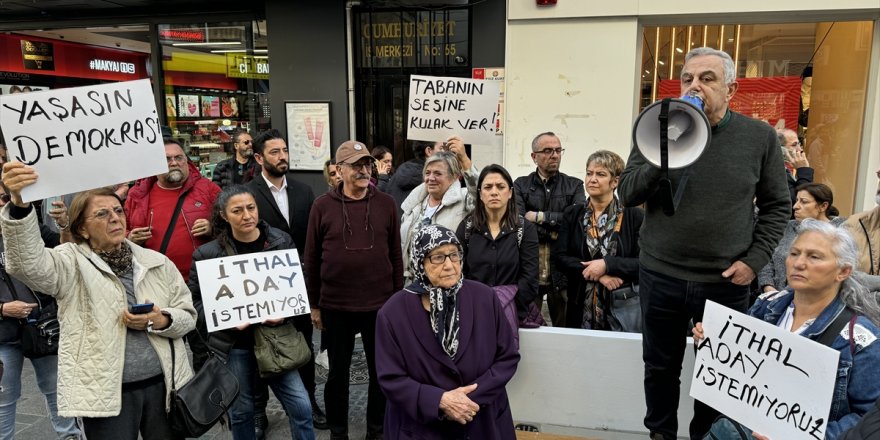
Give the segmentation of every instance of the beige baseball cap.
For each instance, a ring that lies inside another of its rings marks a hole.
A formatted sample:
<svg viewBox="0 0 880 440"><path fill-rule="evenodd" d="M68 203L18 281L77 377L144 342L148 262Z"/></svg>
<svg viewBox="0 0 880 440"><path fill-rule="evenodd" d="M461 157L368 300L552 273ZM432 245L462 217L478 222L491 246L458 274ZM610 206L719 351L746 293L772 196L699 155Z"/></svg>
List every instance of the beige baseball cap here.
<svg viewBox="0 0 880 440"><path fill-rule="evenodd" d="M353 140L349 140L340 145L336 151L335 155L337 163L353 164L363 157L372 157L367 148L363 143Z"/></svg>

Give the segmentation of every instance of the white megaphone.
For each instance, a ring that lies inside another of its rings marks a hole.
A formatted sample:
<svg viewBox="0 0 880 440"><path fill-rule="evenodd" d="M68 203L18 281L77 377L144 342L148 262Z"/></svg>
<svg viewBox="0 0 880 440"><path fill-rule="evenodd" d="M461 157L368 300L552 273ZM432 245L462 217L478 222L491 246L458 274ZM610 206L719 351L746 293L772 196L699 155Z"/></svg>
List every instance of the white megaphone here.
<svg viewBox="0 0 880 440"><path fill-rule="evenodd" d="M673 198L671 181L668 173L669 169L684 168L692 164L701 156L711 139L711 127L708 119L703 110L703 100L693 92L678 99L667 98L652 104L642 111L635 121L633 129L633 142L648 162L661 169L663 173L659 188L664 213L669 216L673 215L682 195L687 179L687 173L683 176Z"/></svg>

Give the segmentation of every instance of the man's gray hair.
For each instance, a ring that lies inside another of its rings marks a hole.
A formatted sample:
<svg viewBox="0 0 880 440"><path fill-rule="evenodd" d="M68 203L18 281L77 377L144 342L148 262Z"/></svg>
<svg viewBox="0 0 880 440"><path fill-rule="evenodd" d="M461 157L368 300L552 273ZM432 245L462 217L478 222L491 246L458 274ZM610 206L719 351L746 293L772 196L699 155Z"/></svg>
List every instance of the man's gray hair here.
<svg viewBox="0 0 880 440"><path fill-rule="evenodd" d="M436 162L442 162L446 164L449 173L454 179L458 179L462 174L461 166L455 153L448 151L442 150L434 153L428 158L426 160L423 170L423 174L427 170L428 166Z"/></svg>
<svg viewBox="0 0 880 440"><path fill-rule="evenodd" d="M560 141L560 147L561 145L561 141L557 135L553 132L549 131L548 132L544 132L537 135L533 140L531 145L532 149L532 152L536 152L538 147L538 143L540 139L541 138L545 136L551 136L555 138Z"/></svg>
<svg viewBox="0 0 880 440"><path fill-rule="evenodd" d="M685 55L685 65L692 57L703 56L716 56L722 59L723 65L725 84L730 84L736 81L736 72L734 63L730 55L723 51L722 51L708 47L699 47L691 50Z"/></svg>
<svg viewBox="0 0 880 440"><path fill-rule="evenodd" d="M783 128L781 129L777 129L776 132L777 134L777 138L779 146L787 146L786 143L786 136L790 133L794 133L797 137L797 133L793 130L787 128Z"/></svg>

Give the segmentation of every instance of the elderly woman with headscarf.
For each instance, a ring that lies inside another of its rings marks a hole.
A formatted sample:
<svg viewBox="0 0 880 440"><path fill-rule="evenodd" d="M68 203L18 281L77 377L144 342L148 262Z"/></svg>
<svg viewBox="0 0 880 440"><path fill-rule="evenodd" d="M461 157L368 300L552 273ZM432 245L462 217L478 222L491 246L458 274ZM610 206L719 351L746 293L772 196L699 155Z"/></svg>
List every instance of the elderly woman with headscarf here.
<svg viewBox="0 0 880 440"><path fill-rule="evenodd" d="M379 312L376 333L376 365L379 383L388 400L384 431L387 440L419 438L426 439L469 438L485 440L516 438L505 386L515 372L519 357L513 343L511 328L492 289L478 282L463 279L461 265L463 254L461 245L453 232L440 225L427 225L419 230L410 245L410 261L415 281L389 299Z"/></svg>
<svg viewBox="0 0 880 440"><path fill-rule="evenodd" d="M195 328L196 313L189 289L175 265L165 256L126 240L126 216L118 195L112 189L100 188L79 193L72 200L69 211L69 226L73 241L51 249L45 247L40 235L35 208L21 199L21 190L37 181L35 169L18 162L3 164L3 181L12 199L0 212L5 250L7 271L32 289L52 296L57 300L60 337L58 356L58 414L65 417L83 417L85 435L92 440L109 439L144 440L177 438L167 421L172 381L179 387L188 382L193 374L189 362L172 362L172 350L185 359L186 350L182 337Z"/></svg>

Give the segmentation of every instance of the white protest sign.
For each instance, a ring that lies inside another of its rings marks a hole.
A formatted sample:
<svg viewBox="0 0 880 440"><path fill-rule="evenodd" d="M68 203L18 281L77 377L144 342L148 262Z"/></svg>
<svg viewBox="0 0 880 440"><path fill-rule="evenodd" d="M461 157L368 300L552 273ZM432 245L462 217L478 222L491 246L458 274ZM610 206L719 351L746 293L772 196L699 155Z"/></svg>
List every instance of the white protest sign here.
<svg viewBox="0 0 880 440"><path fill-rule="evenodd" d="M840 353L828 347L755 318L740 313L711 301L707 301L703 319L705 338L698 346L690 395L749 428L773 439L810 439L823 440L825 436Z"/></svg>
<svg viewBox="0 0 880 440"><path fill-rule="evenodd" d="M32 166L40 176L38 182L23 189L22 196L25 202L111 185L168 172L161 132L150 81L144 79L133 81L10 95L0 96L0 124L7 146L9 160L16 160Z"/></svg>
<svg viewBox="0 0 880 440"><path fill-rule="evenodd" d="M445 141L450 135L459 135L466 144L483 145L494 145L500 87L499 82L452 77L439 77L412 75L410 82L407 139L434 141Z"/></svg>
<svg viewBox="0 0 880 440"><path fill-rule="evenodd" d="M282 318L310 313L310 309L302 269L296 249L292 249L230 256L209 260L197 261L196 265L208 332L231 328L244 323L259 323L271 318Z"/></svg>

